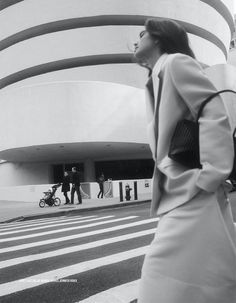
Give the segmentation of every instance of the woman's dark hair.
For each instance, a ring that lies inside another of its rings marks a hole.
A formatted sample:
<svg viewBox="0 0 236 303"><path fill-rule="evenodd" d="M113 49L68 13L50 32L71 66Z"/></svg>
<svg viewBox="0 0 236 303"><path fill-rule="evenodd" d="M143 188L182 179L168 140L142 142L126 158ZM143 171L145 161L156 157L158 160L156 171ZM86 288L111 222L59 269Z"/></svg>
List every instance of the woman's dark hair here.
<svg viewBox="0 0 236 303"><path fill-rule="evenodd" d="M165 19L158 20L159 19L152 19L147 19L145 23L145 27L147 32L155 39L160 42L160 48L163 53L173 54L174 53L180 53L188 55L194 58L196 58L192 50L189 45L189 40L186 32L184 28L179 24L173 20Z"/></svg>

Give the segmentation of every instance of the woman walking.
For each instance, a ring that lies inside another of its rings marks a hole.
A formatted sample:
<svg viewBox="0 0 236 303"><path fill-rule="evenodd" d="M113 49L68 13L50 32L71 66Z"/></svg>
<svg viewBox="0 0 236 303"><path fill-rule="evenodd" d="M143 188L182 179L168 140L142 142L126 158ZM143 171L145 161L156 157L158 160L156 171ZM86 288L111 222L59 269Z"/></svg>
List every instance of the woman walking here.
<svg viewBox="0 0 236 303"><path fill-rule="evenodd" d="M69 197L68 199L68 194L67 194L70 190L70 178L68 172L64 172L63 183L62 182L62 187L61 191L62 191L64 195L66 200L65 204L69 204L70 202Z"/></svg>
<svg viewBox="0 0 236 303"><path fill-rule="evenodd" d="M144 261L139 292L139 303L231 303L236 302L236 235L230 206L227 196L228 189L225 181L232 170L234 154L233 148L232 133L222 100L218 94L205 108L199 121L200 151L200 161L203 167L191 169L172 160L168 156L170 142L177 122L185 118L195 120L199 107L203 100L215 93L216 89L204 73L202 67L196 60L190 47L186 32L178 23L168 20L148 19L145 24L145 29L140 35L140 40L135 46L135 57L140 64L148 68L151 73L146 89L147 99L148 135L155 166L153 178L153 192L151 210L152 214L160 216L159 222L156 234Z"/></svg>

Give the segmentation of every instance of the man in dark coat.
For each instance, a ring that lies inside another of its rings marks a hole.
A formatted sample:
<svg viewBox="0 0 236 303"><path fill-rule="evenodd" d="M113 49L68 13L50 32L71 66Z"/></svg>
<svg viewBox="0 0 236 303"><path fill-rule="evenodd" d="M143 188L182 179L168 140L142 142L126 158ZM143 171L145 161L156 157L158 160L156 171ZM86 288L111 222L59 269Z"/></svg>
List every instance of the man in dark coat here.
<svg viewBox="0 0 236 303"><path fill-rule="evenodd" d="M62 187L61 191L62 191L65 197L66 201L65 205L66 204L69 204L70 202L69 198L67 194L70 190L70 178L68 172L64 172L63 182L62 183Z"/></svg>
<svg viewBox="0 0 236 303"><path fill-rule="evenodd" d="M80 191L80 177L79 172L78 172L76 167L73 167L72 169L71 184L72 182L71 197L71 204L74 204L74 195L76 191L79 203L77 204L82 204L82 199Z"/></svg>
<svg viewBox="0 0 236 303"><path fill-rule="evenodd" d="M97 198L99 198L101 194L101 198L103 198L104 192L104 186L105 178L103 172L100 177L99 176L97 183L98 181L100 191L99 192L97 196Z"/></svg>

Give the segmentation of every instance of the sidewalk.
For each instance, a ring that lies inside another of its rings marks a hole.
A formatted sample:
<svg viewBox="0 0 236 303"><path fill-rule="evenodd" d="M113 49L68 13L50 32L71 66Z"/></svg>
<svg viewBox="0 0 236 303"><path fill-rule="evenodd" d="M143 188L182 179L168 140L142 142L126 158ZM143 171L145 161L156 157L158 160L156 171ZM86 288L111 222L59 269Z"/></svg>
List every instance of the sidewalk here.
<svg viewBox="0 0 236 303"><path fill-rule="evenodd" d="M41 208L38 206L38 202L28 202L8 201L4 201L0 200L0 223L6 223L14 221L20 221L33 219L46 218L66 215L74 213L78 214L84 212L91 210L99 210L111 208L120 207L150 202L150 194L140 194L137 200L126 201L120 202L119 198L90 199L83 199L83 204L81 205L76 204L72 205L64 205L64 200L59 207L52 207L46 206L45 208ZM236 221L236 192L229 194L233 215L235 223Z"/></svg>
<svg viewBox="0 0 236 303"><path fill-rule="evenodd" d="M59 207L50 207L46 205L44 208L40 208L37 202L30 202L8 201L4 201L0 200L0 223L6 223L14 221L20 221L33 219L46 218L58 216L68 215L70 213L79 213L91 210L113 208L150 202L150 195L144 194L138 196L138 200L125 201L120 202L119 198L90 199L83 199L82 205L75 204L73 205L64 205L64 200ZM77 203L76 200L75 198L75 203Z"/></svg>

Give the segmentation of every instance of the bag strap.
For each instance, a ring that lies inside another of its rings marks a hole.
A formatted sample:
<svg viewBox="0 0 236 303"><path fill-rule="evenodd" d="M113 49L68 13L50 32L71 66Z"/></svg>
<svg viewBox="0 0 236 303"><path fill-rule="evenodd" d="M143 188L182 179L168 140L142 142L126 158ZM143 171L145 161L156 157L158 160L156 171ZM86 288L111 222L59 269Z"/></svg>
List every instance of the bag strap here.
<svg viewBox="0 0 236 303"><path fill-rule="evenodd" d="M211 95L201 103L198 113L196 121L198 122L199 119L206 104L212 100L213 98L222 93L227 92L231 92L236 94L236 91L230 90L231 89L227 89L219 91L215 93L214 93Z"/></svg>

